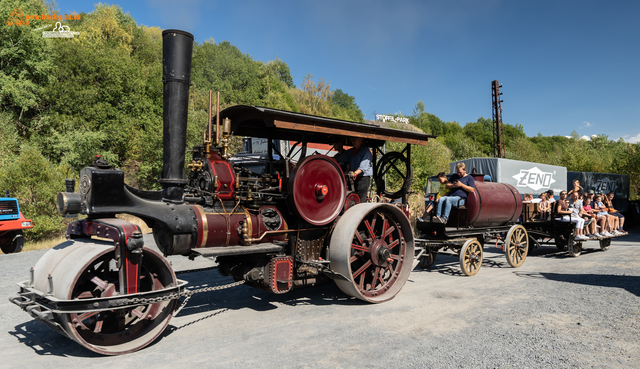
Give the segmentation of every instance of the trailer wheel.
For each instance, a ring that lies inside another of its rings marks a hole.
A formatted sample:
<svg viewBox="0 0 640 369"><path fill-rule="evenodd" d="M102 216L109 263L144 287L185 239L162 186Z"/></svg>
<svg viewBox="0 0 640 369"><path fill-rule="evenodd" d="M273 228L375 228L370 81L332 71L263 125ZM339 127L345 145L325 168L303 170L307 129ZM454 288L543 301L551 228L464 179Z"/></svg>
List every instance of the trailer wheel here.
<svg viewBox="0 0 640 369"><path fill-rule="evenodd" d="M529 241L526 229L521 225L514 225L509 229L505 242L504 249L507 261L510 266L516 268L522 265L526 259L529 247Z"/></svg>
<svg viewBox="0 0 640 369"><path fill-rule="evenodd" d="M465 242L461 249L459 258L460 262L460 267L464 274L468 276L472 276L478 273L482 263L483 259L483 252L482 247L479 242L475 239L470 239Z"/></svg>
<svg viewBox="0 0 640 369"><path fill-rule="evenodd" d="M567 245L572 244L573 244L573 242L574 238L572 233L558 233L560 234L556 234L554 238L555 244L558 250L562 251L566 251L567 249Z"/></svg>
<svg viewBox="0 0 640 369"><path fill-rule="evenodd" d="M7 254L20 252L23 248L24 244L24 234L22 230L16 230L12 231L9 231L4 234L0 236L0 247L3 253Z"/></svg>
<svg viewBox="0 0 640 369"><path fill-rule="evenodd" d="M611 243L611 238L605 238L599 240L600 247L602 251L605 251L609 250Z"/></svg>
<svg viewBox="0 0 640 369"><path fill-rule="evenodd" d="M432 252L428 251L423 255L421 257L418 265L423 269L428 269L434 264L437 254L437 252Z"/></svg>
<svg viewBox="0 0 640 369"><path fill-rule="evenodd" d="M152 342L164 331L177 305L177 299L150 304L142 304L132 307L102 311L93 311L82 313L53 313L53 323L62 328L60 332L88 349L104 355L119 355L139 350ZM53 288L52 295L59 299L66 300L114 296L119 294L119 274L113 244L99 241L87 240L67 241L46 253L34 267L34 287L41 291L48 291ZM143 292L161 289L175 285L177 281L174 273L164 257L154 251L144 247L139 278L139 291Z"/></svg>
<svg viewBox="0 0 640 369"><path fill-rule="evenodd" d="M570 256L575 257L579 256L581 254L582 248L582 242L573 242L573 237L571 237L571 241L572 241L568 246L568 252Z"/></svg>
<svg viewBox="0 0 640 369"><path fill-rule="evenodd" d="M365 301L377 303L392 299L402 288L407 280L413 266L414 250L414 240L409 221L399 208L386 203L363 203L349 208L339 220L331 236L329 250L330 268L345 277L345 279L336 279L336 284L345 293Z"/></svg>

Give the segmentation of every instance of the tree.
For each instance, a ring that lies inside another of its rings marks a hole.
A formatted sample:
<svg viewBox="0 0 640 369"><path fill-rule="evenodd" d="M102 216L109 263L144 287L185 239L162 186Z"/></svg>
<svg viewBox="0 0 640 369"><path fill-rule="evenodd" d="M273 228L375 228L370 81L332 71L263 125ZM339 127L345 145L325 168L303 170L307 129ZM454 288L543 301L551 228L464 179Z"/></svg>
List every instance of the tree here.
<svg viewBox="0 0 640 369"><path fill-rule="evenodd" d="M0 109L13 112L17 117L17 121L23 133L29 128L24 125L24 121L36 115L41 108L45 87L50 82L53 65L51 58L50 41L39 33L32 30L46 23L42 20L29 20L29 26L23 25L10 25L5 21L9 16L12 10L18 9L27 14L44 14L49 12L43 0L36 0L32 1L6 1L0 2L0 17L4 20L0 24Z"/></svg>
<svg viewBox="0 0 640 369"><path fill-rule="evenodd" d="M289 67L285 62L278 58L265 64L277 76L279 80L283 82L287 87L291 88L295 87L292 76L291 76Z"/></svg>
<svg viewBox="0 0 640 369"><path fill-rule="evenodd" d="M364 115L359 107L355 102L355 97L351 96L344 92L340 89L336 89L333 93L331 101L339 108L344 109L350 120L358 122L364 122ZM334 111L336 115L340 115L339 113Z"/></svg>

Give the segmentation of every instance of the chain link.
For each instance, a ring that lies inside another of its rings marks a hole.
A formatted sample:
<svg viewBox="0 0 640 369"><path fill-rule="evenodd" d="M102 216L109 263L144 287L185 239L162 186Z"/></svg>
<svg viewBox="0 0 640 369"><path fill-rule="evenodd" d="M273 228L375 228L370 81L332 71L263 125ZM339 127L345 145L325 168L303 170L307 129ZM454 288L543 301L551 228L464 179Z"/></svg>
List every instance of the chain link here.
<svg viewBox="0 0 640 369"><path fill-rule="evenodd" d="M165 301L177 299L184 297L190 297L198 293L201 293L215 291L231 288L244 284L244 280L224 285L208 287L194 290L185 290L180 293L173 293L168 295L152 298L143 298L121 299L110 301L109 305L113 307L124 306L130 306L153 304Z"/></svg>

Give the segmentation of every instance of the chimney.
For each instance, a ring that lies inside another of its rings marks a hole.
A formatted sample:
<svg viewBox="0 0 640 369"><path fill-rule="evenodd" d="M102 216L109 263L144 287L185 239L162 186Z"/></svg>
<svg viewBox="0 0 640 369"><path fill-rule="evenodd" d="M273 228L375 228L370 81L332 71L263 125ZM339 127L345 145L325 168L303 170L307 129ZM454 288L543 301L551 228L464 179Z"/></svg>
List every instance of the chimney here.
<svg viewBox="0 0 640 369"><path fill-rule="evenodd" d="M184 190L187 180L184 170L189 91L193 42L194 38L192 34L178 30L166 30L162 32L163 44L163 166L162 177L159 181L162 187L164 201L183 203Z"/></svg>

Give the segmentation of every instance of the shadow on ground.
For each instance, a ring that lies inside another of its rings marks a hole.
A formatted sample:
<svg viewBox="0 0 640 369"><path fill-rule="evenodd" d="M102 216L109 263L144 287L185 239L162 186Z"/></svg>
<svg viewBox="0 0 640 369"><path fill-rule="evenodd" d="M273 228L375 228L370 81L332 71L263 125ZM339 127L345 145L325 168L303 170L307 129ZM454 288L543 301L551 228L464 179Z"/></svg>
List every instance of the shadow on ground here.
<svg viewBox="0 0 640 369"><path fill-rule="evenodd" d="M616 288L621 288L637 296L640 296L640 276L618 275L594 274L572 274L550 273L526 273L516 271L515 274L520 277L531 278L543 278L548 280L585 285Z"/></svg>

